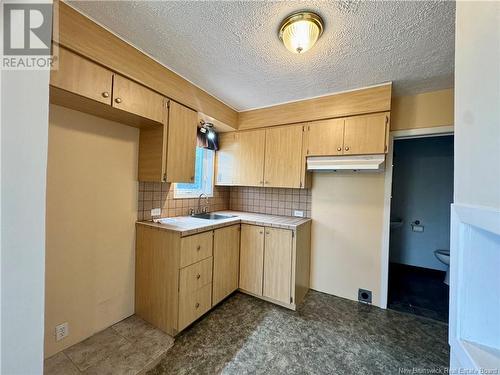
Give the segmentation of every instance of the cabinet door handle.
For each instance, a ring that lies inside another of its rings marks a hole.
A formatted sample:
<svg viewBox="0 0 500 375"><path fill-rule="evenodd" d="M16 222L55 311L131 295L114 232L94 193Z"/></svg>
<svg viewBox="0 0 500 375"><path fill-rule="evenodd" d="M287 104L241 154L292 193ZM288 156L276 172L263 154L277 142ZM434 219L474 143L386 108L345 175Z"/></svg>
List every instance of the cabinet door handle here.
<svg viewBox="0 0 500 375"><path fill-rule="evenodd" d="M345 151L349 151L349 146L346 146L345 149Z"/></svg>
<svg viewBox="0 0 500 375"><path fill-rule="evenodd" d="M118 97L115 99L116 104L117 102L119 105L122 101L122 99Z"/></svg>
<svg viewBox="0 0 500 375"><path fill-rule="evenodd" d="M343 148L339 147L338 146L337 151L342 151L342 149Z"/></svg>
<svg viewBox="0 0 500 375"><path fill-rule="evenodd" d="M191 176L190 179L192 181L194 181L194 176Z"/></svg>
<svg viewBox="0 0 500 375"><path fill-rule="evenodd" d="M102 97L107 98L109 97L109 93L105 91L106 92L102 92Z"/></svg>
<svg viewBox="0 0 500 375"><path fill-rule="evenodd" d="M197 302L195 305L196 310L198 307L199 309L200 304Z"/></svg>
<svg viewBox="0 0 500 375"><path fill-rule="evenodd" d="M263 231L259 231L259 234L263 234Z"/></svg>
<svg viewBox="0 0 500 375"><path fill-rule="evenodd" d="M197 274L196 278L199 279L200 279L201 275L199 274Z"/></svg>
<svg viewBox="0 0 500 375"><path fill-rule="evenodd" d="M265 181L265 184L269 184L269 181Z"/></svg>
<svg viewBox="0 0 500 375"><path fill-rule="evenodd" d="M201 249L201 245L198 245L196 249L198 251L202 250Z"/></svg>
<svg viewBox="0 0 500 375"><path fill-rule="evenodd" d="M268 231L266 231L266 234L269 235L271 233Z"/></svg>

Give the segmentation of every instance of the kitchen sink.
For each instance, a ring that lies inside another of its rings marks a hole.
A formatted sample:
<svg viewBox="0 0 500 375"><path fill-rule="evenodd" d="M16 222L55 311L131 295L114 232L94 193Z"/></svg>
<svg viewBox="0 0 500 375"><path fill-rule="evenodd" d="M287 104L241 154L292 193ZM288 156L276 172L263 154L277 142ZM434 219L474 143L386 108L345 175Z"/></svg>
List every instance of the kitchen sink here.
<svg viewBox="0 0 500 375"><path fill-rule="evenodd" d="M197 214L191 215L191 217L196 218L211 220L216 220L229 219L234 217L236 216L230 215L224 215L213 213L201 213Z"/></svg>

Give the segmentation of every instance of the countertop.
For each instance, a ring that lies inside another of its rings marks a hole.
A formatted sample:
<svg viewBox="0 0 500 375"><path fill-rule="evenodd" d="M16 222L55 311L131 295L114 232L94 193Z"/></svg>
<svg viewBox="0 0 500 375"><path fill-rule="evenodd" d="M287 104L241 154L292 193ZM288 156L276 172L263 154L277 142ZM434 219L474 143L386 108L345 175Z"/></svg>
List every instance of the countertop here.
<svg viewBox="0 0 500 375"><path fill-rule="evenodd" d="M181 237L240 223L246 224L259 225L286 229L295 230L300 226L312 220L307 218L284 216L280 216L238 211L218 211L214 213L233 216L227 219L212 220L196 218L189 216L184 216L160 219L156 222L150 221L138 221L137 224L150 226L165 230L179 232Z"/></svg>

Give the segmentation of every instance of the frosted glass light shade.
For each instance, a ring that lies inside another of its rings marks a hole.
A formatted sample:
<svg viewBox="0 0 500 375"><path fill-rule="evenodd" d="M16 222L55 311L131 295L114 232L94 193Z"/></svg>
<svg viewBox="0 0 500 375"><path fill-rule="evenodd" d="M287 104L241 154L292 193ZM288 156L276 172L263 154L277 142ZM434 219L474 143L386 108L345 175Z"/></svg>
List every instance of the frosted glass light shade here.
<svg viewBox="0 0 500 375"><path fill-rule="evenodd" d="M321 18L317 15L313 13L303 12L290 15L283 21L279 32L279 36L288 50L294 53L303 53L309 50L316 42L323 32L323 26Z"/></svg>

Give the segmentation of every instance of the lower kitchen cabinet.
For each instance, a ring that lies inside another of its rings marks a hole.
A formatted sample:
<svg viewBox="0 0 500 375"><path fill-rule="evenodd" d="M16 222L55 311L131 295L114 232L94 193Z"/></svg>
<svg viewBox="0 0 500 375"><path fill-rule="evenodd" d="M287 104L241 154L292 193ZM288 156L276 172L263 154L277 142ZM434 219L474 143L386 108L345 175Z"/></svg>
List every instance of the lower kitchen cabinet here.
<svg viewBox="0 0 500 375"><path fill-rule="evenodd" d="M291 295L292 263L293 241L293 233L291 230L272 228L265 228L265 244L264 263L263 296L285 303L292 303Z"/></svg>
<svg viewBox="0 0 500 375"><path fill-rule="evenodd" d="M208 231L193 235L181 237L179 232L163 230L155 227L138 224L136 228L136 274L135 297L135 312L140 317L173 336L184 329L208 311L217 303L238 289L240 229L239 224Z"/></svg>
<svg viewBox="0 0 500 375"><path fill-rule="evenodd" d="M293 230L242 224L241 229L240 283L240 290L274 303L293 309L302 301L309 288L310 248L310 221Z"/></svg>
<svg viewBox="0 0 500 375"><path fill-rule="evenodd" d="M306 222L293 230L245 224L236 224L188 236L181 237L180 232L165 230L159 227L137 223L136 229L135 313L144 320L173 336L180 332L237 289L244 292L291 309L301 302L309 288L310 246L310 222Z"/></svg>
<svg viewBox="0 0 500 375"><path fill-rule="evenodd" d="M174 336L209 310L212 306L213 250L212 245L213 231L182 237L178 232L162 230L158 228L137 224L136 229L135 313L140 317L169 334Z"/></svg>
<svg viewBox="0 0 500 375"><path fill-rule="evenodd" d="M240 261L239 289L246 291L258 296L262 296L263 274L264 250L264 227L252 225L242 224L241 227L241 238Z"/></svg>
<svg viewBox="0 0 500 375"><path fill-rule="evenodd" d="M233 292L238 289L239 264L240 252L240 224L214 230L213 247L213 282L212 305L215 305L221 301Z"/></svg>

